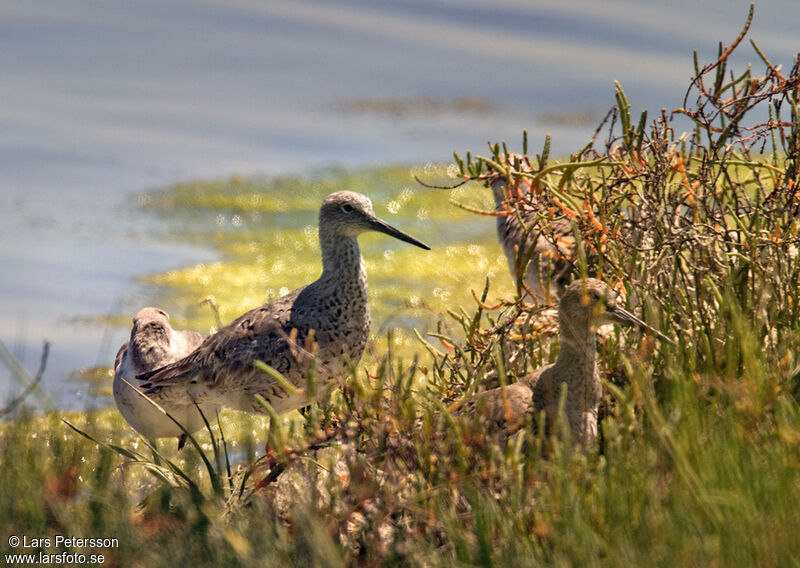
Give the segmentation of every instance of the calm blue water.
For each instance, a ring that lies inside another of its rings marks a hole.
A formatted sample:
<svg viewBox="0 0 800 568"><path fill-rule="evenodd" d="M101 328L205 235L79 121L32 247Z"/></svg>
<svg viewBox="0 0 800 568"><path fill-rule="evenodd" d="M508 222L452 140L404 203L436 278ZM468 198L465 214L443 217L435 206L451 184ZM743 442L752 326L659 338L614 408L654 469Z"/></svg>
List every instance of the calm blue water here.
<svg viewBox="0 0 800 568"><path fill-rule="evenodd" d="M210 258L211 251L180 246L169 239L170 230L136 207L135 193L181 180L259 173L301 173L330 166L449 161L454 150L484 152L486 141L506 140L516 146L525 127L535 148L550 131L555 152L567 152L583 145L595 123L569 127L548 120L554 115L579 112L602 114L613 104L613 79L621 81L636 109L680 106L691 70L691 50L699 49L702 62L711 60L719 40L730 42L741 28L750 0L716 0L704 2L513 0L346 0L331 2L300 0L74 0L7 0L0 5L0 337L33 371L43 339L54 342L46 378L49 392L64 406L81 407L93 403L79 383L63 380L71 370L110 362L127 332L85 322L104 313L132 314L146 302L147 292L135 281L136 276ZM789 66L799 47L800 4L795 0L758 1L751 36L777 62ZM358 111L354 101L407 101L426 96L444 101L472 95L493 104L486 112L413 111L396 114ZM0 404L18 387L0 367ZM738 61L757 61L745 45Z"/></svg>

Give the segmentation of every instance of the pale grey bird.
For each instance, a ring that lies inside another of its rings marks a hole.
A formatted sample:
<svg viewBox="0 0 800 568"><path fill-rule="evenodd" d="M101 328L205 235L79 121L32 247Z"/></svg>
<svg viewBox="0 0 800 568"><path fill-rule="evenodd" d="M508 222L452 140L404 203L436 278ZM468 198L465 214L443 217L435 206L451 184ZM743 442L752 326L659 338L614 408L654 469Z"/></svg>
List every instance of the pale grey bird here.
<svg viewBox="0 0 800 568"><path fill-rule="evenodd" d="M264 412L254 395L259 393L279 414L308 405L309 399L306 393L289 391L277 380L254 364L263 361L297 387L304 387L312 360L312 341L316 346L316 379L324 385L345 373L349 365L358 363L366 344L370 326L366 273L356 237L365 231L378 231L428 250L428 246L376 217L369 198L357 193L341 190L324 199L319 214L319 236L322 255L322 273L319 279L280 298L244 314L208 338L190 355L166 367L140 375L148 394L168 409L189 406L195 401L250 411ZM317 398L324 389L317 389Z"/></svg>
<svg viewBox="0 0 800 568"><path fill-rule="evenodd" d="M600 378L596 362L596 330L601 324L613 322L647 329L667 341L671 341L620 306L608 286L600 280L589 278L575 281L568 286L559 304L560 349L555 363L536 369L515 383L474 395L462 403L456 403L452 409L455 414L476 414L481 410L490 430L508 435L518 430L525 422L526 418L532 418L535 424L539 413L545 410L547 424L553 424L557 416L562 388L566 385L564 412L573 439L582 444L592 444L596 438L598 411L602 393Z"/></svg>
<svg viewBox="0 0 800 568"><path fill-rule="evenodd" d="M155 307L146 307L138 312L134 318L129 341L122 345L116 356L113 392L116 405L127 422L137 431L149 439L178 436L180 448L185 440L183 431L168 417L133 389L141 385L142 381L136 378L139 374L151 371L178 360L189 354L202 343L203 337L200 333L189 330L173 330L167 313ZM186 406L169 413L190 432L198 431L204 424L202 417L194 406ZM202 404L201 409L209 422L216 416L216 406Z"/></svg>
<svg viewBox="0 0 800 568"><path fill-rule="evenodd" d="M490 181L497 214L497 234L507 260L511 274L515 280L521 272L523 282L534 295L537 302L558 300L574 276L577 253L572 225L566 218L559 218L542 224L537 220L545 212L533 194L517 195L509 189L506 178L501 175ZM531 171L523 156L509 154L508 158L523 171Z"/></svg>

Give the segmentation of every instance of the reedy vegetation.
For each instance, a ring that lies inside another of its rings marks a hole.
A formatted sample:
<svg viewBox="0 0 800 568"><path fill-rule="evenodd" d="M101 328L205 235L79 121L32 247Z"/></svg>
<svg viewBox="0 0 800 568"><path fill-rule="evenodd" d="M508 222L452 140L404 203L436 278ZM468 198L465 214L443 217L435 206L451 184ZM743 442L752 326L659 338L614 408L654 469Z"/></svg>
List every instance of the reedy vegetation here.
<svg viewBox="0 0 800 568"><path fill-rule="evenodd" d="M679 344L675 347L614 333L601 345L600 360L609 373L601 448L574 449L564 428L532 436L525 429L506 444L497 444L479 416L452 417L445 407L484 386L489 369L502 384L555 357L550 340L535 329L536 314L511 300L488 306L489 280L473 309L458 308L442 315L435 334L418 334L425 349L418 358L394 357L391 342L370 375L357 368L328 405L313 406L304 420L270 423L266 456L228 467L218 432L210 439L216 453L204 457L201 445L186 449L183 466L166 454L153 459L140 452L75 436L54 414L42 420L21 416L2 429L0 471L6 489L0 499L3 534L116 536L122 547L108 553L122 564L162 565L308 563L316 565L454 565L791 565L800 555L800 361L798 226L800 167L800 67L782 75L753 44L766 75L728 72L727 59L744 34L713 63L697 70L681 110L635 120L621 85L616 87L617 102L589 144L564 162L550 160L547 142L541 154L529 157L525 139L521 151L532 167L520 168L504 144L491 147L491 156L456 158L463 175L480 183L503 175L511 186L534 192L548 204L532 232L546 231L548 219L564 216L574 223L579 249L577 272L589 272L588 256L597 257L593 270L625 294L629 307ZM144 465L155 480L131 491L131 462ZM70 417L81 430L92 431L84 416Z"/></svg>

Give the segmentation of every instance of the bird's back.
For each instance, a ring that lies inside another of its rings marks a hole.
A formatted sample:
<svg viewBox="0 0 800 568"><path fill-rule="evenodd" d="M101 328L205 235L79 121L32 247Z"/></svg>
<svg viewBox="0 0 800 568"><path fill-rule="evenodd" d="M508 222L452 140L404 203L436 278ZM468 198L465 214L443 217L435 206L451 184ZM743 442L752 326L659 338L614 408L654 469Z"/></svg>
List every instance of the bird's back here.
<svg viewBox="0 0 800 568"><path fill-rule="evenodd" d="M530 258L523 276L523 280L529 289L545 298L551 295L556 299L561 295L568 284L573 271L572 261L575 256L575 246L571 223L565 218L548 221L544 224L539 220L540 212L534 205L524 200L520 200L515 204L516 210L497 216L497 233L512 275L516 278L518 262ZM540 282L550 288L546 291L540 286ZM498 210L507 207L499 203ZM506 183L503 179L493 183ZM525 226L520 223L520 217Z"/></svg>
<svg viewBox="0 0 800 568"><path fill-rule="evenodd" d="M256 361L264 362L297 386L303 386L316 352L317 374L323 379L342 371L346 360L358 361L365 346L369 327L369 316L365 297L363 306L353 306L334 289L328 289L318 280L287 295L247 312L208 338L189 356L165 367L139 376L148 382L142 386L157 399L168 397L172 403L187 404L193 399L199 401L220 399L221 404L245 410L262 410L252 395L259 394L269 401L278 413L305 406L309 402L306 396L293 396L275 379L255 366ZM173 390L169 386L186 387Z"/></svg>

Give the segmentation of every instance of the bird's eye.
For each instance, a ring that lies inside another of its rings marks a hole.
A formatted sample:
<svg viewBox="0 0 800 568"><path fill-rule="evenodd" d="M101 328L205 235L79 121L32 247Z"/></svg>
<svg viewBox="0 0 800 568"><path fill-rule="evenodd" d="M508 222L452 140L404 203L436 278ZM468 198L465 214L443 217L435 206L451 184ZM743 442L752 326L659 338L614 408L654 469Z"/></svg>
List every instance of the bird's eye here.
<svg viewBox="0 0 800 568"><path fill-rule="evenodd" d="M341 208L343 212L349 213L353 211L353 206L349 204L343 204Z"/></svg>

